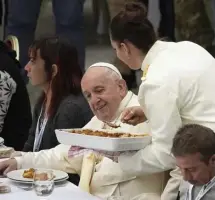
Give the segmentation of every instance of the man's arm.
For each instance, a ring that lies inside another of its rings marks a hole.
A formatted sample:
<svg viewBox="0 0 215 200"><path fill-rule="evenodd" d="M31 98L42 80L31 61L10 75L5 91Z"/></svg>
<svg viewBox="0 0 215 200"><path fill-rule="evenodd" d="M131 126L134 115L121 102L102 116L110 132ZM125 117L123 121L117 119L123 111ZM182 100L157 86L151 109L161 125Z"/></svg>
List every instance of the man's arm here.
<svg viewBox="0 0 215 200"><path fill-rule="evenodd" d="M74 157L69 157L69 154L68 154L70 147L69 145L65 145L61 144L53 148L48 150L44 150L37 152L29 152L20 157L15 157L15 159L17 163L17 169L34 168L47 168L65 171L65 172L75 174L80 174L81 170L83 155L81 155Z"/></svg>
<svg viewBox="0 0 215 200"><path fill-rule="evenodd" d="M181 199L179 197L179 188L183 178L182 176L179 168L176 168L176 169L170 172L170 176L171 176L167 183L165 188L161 196L161 200L177 200Z"/></svg>
<svg viewBox="0 0 215 200"><path fill-rule="evenodd" d="M150 124L151 128L152 139L152 143L143 149L134 154L129 154L121 155L118 160L123 170L127 171L129 173L133 173L139 175L154 173L163 171L171 169L175 167L175 159L171 155L172 140L177 130L182 124L180 115L177 103L178 99L176 94L172 92L168 86L164 85L158 85L147 83L143 83L140 89L139 98L140 104L142 105Z"/></svg>
<svg viewBox="0 0 215 200"><path fill-rule="evenodd" d="M30 167L39 168L49 168L61 170L64 168L63 163L59 163L61 162L64 155L68 154L68 153L70 146L61 144L53 148L48 150L44 150L37 152L29 152L22 155L24 156L19 157L15 157L15 158L17 162L17 167L18 169L25 168L32 168Z"/></svg>

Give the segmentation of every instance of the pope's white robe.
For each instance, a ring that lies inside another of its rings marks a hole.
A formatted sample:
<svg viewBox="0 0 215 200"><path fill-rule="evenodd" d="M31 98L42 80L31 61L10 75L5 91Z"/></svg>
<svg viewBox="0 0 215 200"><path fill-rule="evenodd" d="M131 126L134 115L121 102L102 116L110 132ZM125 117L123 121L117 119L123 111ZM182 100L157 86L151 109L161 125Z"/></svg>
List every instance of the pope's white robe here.
<svg viewBox="0 0 215 200"><path fill-rule="evenodd" d="M93 175L90 187L92 194L102 198L106 198L112 195L122 195L131 197L137 197L137 200L159 200L166 183L165 173L158 173L138 176L125 172L121 169L120 165L105 157L100 163L96 165L94 174ZM83 156L81 156L70 158L68 156L68 152L71 146L63 145L61 144L54 148L49 150L45 150L38 152L30 152L25 154L21 157L16 158L19 168L28 168L32 167L43 168L50 168L55 169L62 170L68 173L76 173L81 174L81 169ZM120 120L121 113L125 108L133 106L138 106L139 104L137 96L131 92L128 92L124 99L123 99L117 112L116 118L113 122L119 122ZM142 123L137 126L133 126L125 124L121 124L121 127L117 129L124 131L134 133L150 133L150 126L146 123ZM93 117L92 119L84 128L99 128L111 129L108 127L102 122L97 119L97 117ZM136 163L132 163L134 170L136 167Z"/></svg>

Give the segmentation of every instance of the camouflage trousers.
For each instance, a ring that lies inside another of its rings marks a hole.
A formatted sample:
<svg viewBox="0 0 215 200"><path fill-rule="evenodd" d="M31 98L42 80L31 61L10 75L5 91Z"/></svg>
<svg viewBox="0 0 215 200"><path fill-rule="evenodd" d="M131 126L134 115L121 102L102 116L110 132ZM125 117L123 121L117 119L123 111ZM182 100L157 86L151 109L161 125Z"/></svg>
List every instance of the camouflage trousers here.
<svg viewBox="0 0 215 200"><path fill-rule="evenodd" d="M211 48L214 37L214 32L212 27L211 24L208 13L208 6L206 2L207 1L199 0L174 0L175 14L175 25L177 34L177 40L185 40L194 42L198 44L207 49Z"/></svg>

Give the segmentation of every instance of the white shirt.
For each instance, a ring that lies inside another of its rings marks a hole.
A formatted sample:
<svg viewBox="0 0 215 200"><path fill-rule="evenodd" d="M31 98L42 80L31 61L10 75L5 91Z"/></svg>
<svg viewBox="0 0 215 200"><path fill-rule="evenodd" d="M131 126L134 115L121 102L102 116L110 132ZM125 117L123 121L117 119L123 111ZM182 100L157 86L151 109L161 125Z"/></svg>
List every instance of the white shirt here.
<svg viewBox="0 0 215 200"><path fill-rule="evenodd" d="M111 122L113 123L120 124L120 127L118 128L114 128L116 131L118 130L122 131L122 130L126 131L124 132L141 134L146 133L150 133L151 131L148 122L142 123L136 126L129 125L124 123L120 123L121 121L121 114L124 110L125 108L129 107L136 106L140 105L138 101L138 99L137 95L136 95L130 91L128 91L127 94L121 102L116 114L116 119ZM111 127L107 126L104 122L100 121L95 115L91 120L84 128L109 129L114 129Z"/></svg>
<svg viewBox="0 0 215 200"><path fill-rule="evenodd" d="M95 168L91 183L91 190L92 194L98 196L102 198L106 198L112 195L123 195L133 197L138 196L140 197L136 199L146 200L159 200L162 192L165 181L164 173L161 173L148 176L136 177L135 175L129 174L123 171L120 167L120 165L107 158L103 158L102 162L98 163ZM68 173L81 173L82 162L83 156L79 156L71 158L68 158L69 145L63 145L61 144L56 147L48 150L43 150L39 152L29 152L20 157L15 158L18 164L18 168L28 168L32 167L37 168L50 168L55 169L62 170ZM116 121L120 120L121 113L125 108L133 106L139 106L139 104L137 96L131 92L128 92L124 99L122 101L118 110L117 115ZM120 130L124 130L128 131L132 133L145 133L150 130L147 123L142 123L137 126L122 124ZM94 116L91 121L84 128L100 128L104 127L104 123L100 121ZM135 164L133 166L135 169Z"/></svg>
<svg viewBox="0 0 215 200"><path fill-rule="evenodd" d="M27 168L31 166L34 167L45 167L50 168L55 167L56 164L58 167L58 161L61 160L61 157L67 155L70 148L70 146L61 144L56 147L48 150L43 150L39 152L31 152L25 153L20 157L16 157L15 160L16 158L18 164L18 168ZM137 106L139 105L138 99L136 95L129 91L120 104L119 108L116 115L117 117L115 121L117 123L120 119L121 113L126 107ZM150 129L147 123L142 123L137 126L128 125L126 124L122 124L118 129L133 133L146 133L150 131ZM88 128L99 129L103 128L110 129L110 127L104 127L104 122L100 121L95 115L88 124L86 124L84 128Z"/></svg>
<svg viewBox="0 0 215 200"><path fill-rule="evenodd" d="M215 84L215 60L208 52L198 45L191 42L181 42L177 43L157 41L150 50L143 61L142 68L146 75L140 87L138 96L140 104L143 107L150 124L152 137L152 143L132 156L123 155L119 157L119 162L123 170L131 172L135 174L147 174L164 171L175 167L175 160L171 155L172 141L179 127L188 123L195 123L209 127L215 130L215 94L214 90ZM133 165L135 162L135 168Z"/></svg>

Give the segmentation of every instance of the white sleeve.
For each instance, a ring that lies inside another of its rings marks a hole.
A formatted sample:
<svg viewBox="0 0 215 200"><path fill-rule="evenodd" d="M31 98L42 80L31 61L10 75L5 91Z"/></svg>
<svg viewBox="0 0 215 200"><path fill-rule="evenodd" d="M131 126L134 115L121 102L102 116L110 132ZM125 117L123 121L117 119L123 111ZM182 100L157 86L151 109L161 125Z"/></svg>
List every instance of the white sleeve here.
<svg viewBox="0 0 215 200"><path fill-rule="evenodd" d="M8 73L4 71L0 71L0 132L2 131L4 124L4 120L7 114L8 109L10 105L10 103L12 96L16 91L17 84L16 83L13 79Z"/></svg>
<svg viewBox="0 0 215 200"><path fill-rule="evenodd" d="M98 118L94 116L83 128L86 129L90 129L98 126L98 123L103 123L101 122L97 119Z"/></svg>
<svg viewBox="0 0 215 200"><path fill-rule="evenodd" d="M70 148L70 146L69 145L65 145L61 144L53 148L48 150L44 150L37 152L29 152L20 157L15 157L18 166L17 167L18 169L23 168L23 169L28 168L32 168L30 167L37 168L50 168L59 170L63 170L64 166L64 163L62 162L64 157L67 155Z"/></svg>
<svg viewBox="0 0 215 200"><path fill-rule="evenodd" d="M177 168L171 171L170 173L170 177L161 196L161 200L176 200L179 194L179 189L180 185L183 180L183 178L180 170L177 166Z"/></svg>
<svg viewBox="0 0 215 200"><path fill-rule="evenodd" d="M176 94L171 91L171 89L164 85L160 85L150 84L143 83L140 90L141 94L139 92L139 99L140 103L143 107L151 127L152 143L143 149L135 153L122 154L118 160L123 170L129 173L133 173L137 175L141 175L159 172L175 168L175 160L171 154L172 142L175 135L178 129L182 124L180 115L177 104L178 99Z"/></svg>

